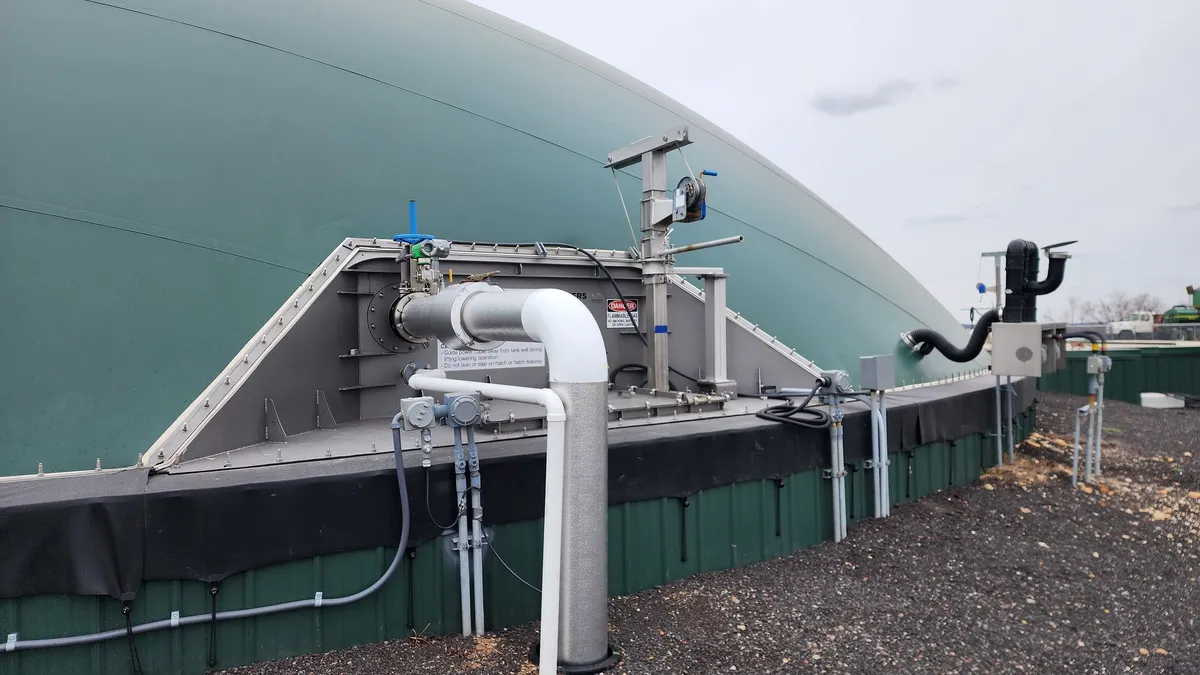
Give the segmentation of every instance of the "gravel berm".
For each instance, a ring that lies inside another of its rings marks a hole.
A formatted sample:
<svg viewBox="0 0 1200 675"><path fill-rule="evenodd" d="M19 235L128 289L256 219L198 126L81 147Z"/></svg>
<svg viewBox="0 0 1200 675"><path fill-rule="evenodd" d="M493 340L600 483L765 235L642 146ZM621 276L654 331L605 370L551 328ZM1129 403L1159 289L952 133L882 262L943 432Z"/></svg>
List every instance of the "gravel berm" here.
<svg viewBox="0 0 1200 675"><path fill-rule="evenodd" d="M611 673L896 673L1200 673L1198 522L1200 507L1200 410L1161 411L1111 401L1106 408L1103 480L1086 488L1071 488L1069 472L1073 411L1084 398L1040 393L1039 432L1020 451L1017 465L993 470L972 485L894 508L890 518L856 523L842 544L825 543L784 558L730 571L702 575L611 601L612 639L624 648L625 658ZM479 639L422 636L227 670L228 675L534 674L537 670L527 662L529 644L536 638L536 622Z"/></svg>

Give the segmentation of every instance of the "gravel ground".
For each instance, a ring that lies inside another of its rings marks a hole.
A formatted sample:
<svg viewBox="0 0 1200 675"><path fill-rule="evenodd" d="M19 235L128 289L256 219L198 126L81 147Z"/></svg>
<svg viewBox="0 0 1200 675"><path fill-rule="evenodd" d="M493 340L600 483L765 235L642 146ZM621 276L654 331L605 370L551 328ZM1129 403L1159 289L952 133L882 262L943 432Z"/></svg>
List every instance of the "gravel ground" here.
<svg viewBox="0 0 1200 675"><path fill-rule="evenodd" d="M1085 399L1043 393L1039 397L1039 433L1022 449L1017 466L993 471L973 485L895 508L890 519L855 524L842 544L825 543L781 559L731 571L702 575L610 602L613 639L625 649L625 660L610 673L670 673L1195 673L1200 672L1200 639L1196 639L1200 567L1197 557L1200 486L1200 410L1154 411L1118 402L1109 402L1105 415L1104 480L1091 488L1071 488L1069 468L1073 412ZM229 675L455 673L532 675L537 670L526 662L528 644L537 636L535 623L482 638L413 638L228 670Z"/></svg>

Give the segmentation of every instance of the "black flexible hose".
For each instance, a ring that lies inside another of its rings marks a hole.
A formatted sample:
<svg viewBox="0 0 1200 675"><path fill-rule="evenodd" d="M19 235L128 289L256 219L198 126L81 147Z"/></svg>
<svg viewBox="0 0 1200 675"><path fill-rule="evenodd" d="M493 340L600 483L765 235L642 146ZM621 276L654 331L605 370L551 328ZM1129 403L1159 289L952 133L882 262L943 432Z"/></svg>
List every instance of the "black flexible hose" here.
<svg viewBox="0 0 1200 675"><path fill-rule="evenodd" d="M615 368L610 372L609 379L609 383L615 385L617 376L622 373L628 371L636 371L645 372L648 370L645 365L637 363L626 363ZM672 372L686 378L692 382L698 381L672 369ZM669 384L672 391L683 391L671 381ZM649 383L647 378L639 386L643 388Z"/></svg>
<svg viewBox="0 0 1200 675"><path fill-rule="evenodd" d="M1090 331L1076 331L1074 332L1069 332L1064 334L1064 339L1086 339L1095 344L1105 344L1106 340L1103 336L1096 332Z"/></svg>
<svg viewBox="0 0 1200 675"><path fill-rule="evenodd" d="M783 404L769 407L762 411L756 413L756 417L810 429L824 429L829 427L831 423L831 417L826 411L807 409L820 385L819 381L799 405Z"/></svg>
<svg viewBox="0 0 1200 675"><path fill-rule="evenodd" d="M962 363L971 361L980 354L986 341L990 327L1000 318L999 310L994 309L982 314L965 347L961 348L956 347L946 338L938 332L928 328L922 328L911 331L902 335L902 340L913 348L919 355L924 356L936 349L951 361Z"/></svg>

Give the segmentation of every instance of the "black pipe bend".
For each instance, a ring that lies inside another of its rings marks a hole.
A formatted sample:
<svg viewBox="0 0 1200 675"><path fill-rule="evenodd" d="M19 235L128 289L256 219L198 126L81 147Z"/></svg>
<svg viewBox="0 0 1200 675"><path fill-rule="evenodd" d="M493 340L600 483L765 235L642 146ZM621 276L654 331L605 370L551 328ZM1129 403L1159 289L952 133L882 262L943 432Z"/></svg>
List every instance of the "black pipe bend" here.
<svg viewBox="0 0 1200 675"><path fill-rule="evenodd" d="M1078 331L1076 332L1069 332L1064 334L1064 339L1086 339L1095 344L1103 345L1106 341L1105 338L1097 332L1089 331Z"/></svg>
<svg viewBox="0 0 1200 675"><path fill-rule="evenodd" d="M955 347L945 336L929 328L920 328L901 335L901 339L912 348L919 356L925 356L935 349L943 354L949 360L960 363L968 362L976 358L981 352L986 341L990 328L1000 317L999 310L993 309L983 314L976 325L966 345L962 348Z"/></svg>
<svg viewBox="0 0 1200 675"><path fill-rule="evenodd" d="M1028 281L1025 286L1026 290L1035 295L1046 295L1058 289L1061 285L1064 279L1064 275L1066 258L1066 254L1051 254L1049 258L1049 266L1046 279Z"/></svg>

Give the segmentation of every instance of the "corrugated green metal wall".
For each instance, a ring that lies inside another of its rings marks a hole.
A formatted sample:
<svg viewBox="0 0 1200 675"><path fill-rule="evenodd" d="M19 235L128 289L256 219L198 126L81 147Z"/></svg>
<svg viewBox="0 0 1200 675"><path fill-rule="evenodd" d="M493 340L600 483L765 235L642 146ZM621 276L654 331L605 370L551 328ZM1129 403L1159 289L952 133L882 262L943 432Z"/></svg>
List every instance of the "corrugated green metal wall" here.
<svg viewBox="0 0 1200 675"><path fill-rule="evenodd" d="M1140 394L1144 392L1177 393L1200 395L1200 347L1148 347L1139 349L1115 349L1108 352L1113 362L1111 371L1105 375L1105 397L1110 400L1118 400L1140 404ZM1086 360L1090 353L1077 350L1068 354L1067 368L1039 379L1039 390L1087 395L1087 377Z"/></svg>
<svg viewBox="0 0 1200 675"><path fill-rule="evenodd" d="M782 488L773 480L747 482L700 492L684 501L667 498L613 506L609 513L609 562L611 595L625 595L700 573L750 564L785 555L831 538L831 486L818 469L784 477ZM218 667L226 667L407 636L413 631L436 634L456 632L460 625L457 570L442 541L421 544L380 592L351 606L299 611L244 621L226 621L218 625ZM234 609L310 597L319 589L327 598L351 594L369 585L384 572L395 550L376 549L293 562L234 576L221 583L218 609ZM968 484L994 463L993 440L981 433L952 442L931 444L893 455L890 475L894 504L915 500L941 489ZM120 628L124 624L119 602L104 597L38 597L0 602L0 636L18 630L24 640ZM87 673L94 675L127 675L130 655L127 640L120 639L90 646L0 655L0 675ZM203 625L137 636L140 659L148 674L199 675L207 668L209 631ZM512 578L492 556L485 563L485 588L489 631L537 619L539 596ZM144 585L133 611L135 623L168 618L173 609L186 615L210 612L208 586L199 582L157 582ZM499 525L493 536L494 546L517 573L535 584L541 579L541 521ZM871 516L870 471L859 466L849 476L850 517L854 522ZM1033 431L1033 410L1016 418L1019 439Z"/></svg>

